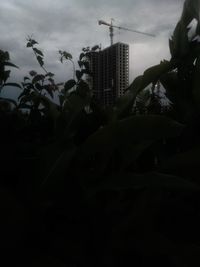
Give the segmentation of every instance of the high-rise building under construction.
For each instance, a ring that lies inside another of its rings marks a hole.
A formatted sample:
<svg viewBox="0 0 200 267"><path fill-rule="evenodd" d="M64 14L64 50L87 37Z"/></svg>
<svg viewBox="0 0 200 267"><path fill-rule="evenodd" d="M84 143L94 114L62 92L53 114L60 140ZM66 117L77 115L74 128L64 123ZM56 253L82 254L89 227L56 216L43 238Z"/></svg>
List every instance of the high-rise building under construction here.
<svg viewBox="0 0 200 267"><path fill-rule="evenodd" d="M129 82L129 45L122 43L117 43L97 52L95 51L90 53L90 67L92 75L90 82L91 87L93 96L101 105L106 106L110 106L114 105L117 99L124 94L125 90L128 86Z"/></svg>

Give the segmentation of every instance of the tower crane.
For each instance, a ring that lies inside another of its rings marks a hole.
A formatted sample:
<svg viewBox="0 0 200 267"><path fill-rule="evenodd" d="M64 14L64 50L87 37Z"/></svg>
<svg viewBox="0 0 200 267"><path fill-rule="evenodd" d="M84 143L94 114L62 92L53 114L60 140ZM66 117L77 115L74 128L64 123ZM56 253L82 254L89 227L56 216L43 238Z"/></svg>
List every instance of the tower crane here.
<svg viewBox="0 0 200 267"><path fill-rule="evenodd" d="M110 35L111 45L113 45L114 29L115 28L124 30L137 33L140 34L147 35L153 37L155 37L155 35L153 34L143 32L135 30L134 30L127 28L119 26L113 25L113 19L111 19L111 23L108 23L102 20L99 20L98 23L100 25L104 25L109 26Z"/></svg>

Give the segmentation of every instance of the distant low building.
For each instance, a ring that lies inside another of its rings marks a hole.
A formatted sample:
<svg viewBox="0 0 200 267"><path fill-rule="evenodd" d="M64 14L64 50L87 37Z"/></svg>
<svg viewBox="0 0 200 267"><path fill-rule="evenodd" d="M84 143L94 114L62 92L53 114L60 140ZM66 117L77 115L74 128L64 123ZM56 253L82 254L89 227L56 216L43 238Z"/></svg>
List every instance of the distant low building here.
<svg viewBox="0 0 200 267"><path fill-rule="evenodd" d="M122 43L117 43L113 45L102 50L96 51L91 51L89 57L90 67L91 73L92 71L92 76L89 80L89 84L90 84L93 96L99 103L105 107L114 105L117 99L123 95L125 91L129 84L129 45Z"/></svg>

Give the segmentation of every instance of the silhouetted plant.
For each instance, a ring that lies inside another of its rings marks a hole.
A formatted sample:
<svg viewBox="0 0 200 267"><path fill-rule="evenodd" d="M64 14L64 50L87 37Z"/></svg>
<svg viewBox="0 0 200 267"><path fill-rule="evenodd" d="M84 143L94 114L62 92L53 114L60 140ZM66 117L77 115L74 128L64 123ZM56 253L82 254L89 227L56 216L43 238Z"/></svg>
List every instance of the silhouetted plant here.
<svg viewBox="0 0 200 267"><path fill-rule="evenodd" d="M37 48L38 43L29 37L27 47L32 49L42 70L42 74L31 70L22 83L23 90L13 110L5 98L0 101L1 144L1 188L6 187L16 195L12 199L5 189L1 195L13 208L19 216L15 224L24 225L25 233L18 227L19 235L14 236L19 242L13 246L11 250L23 251L26 263L32 261L37 265L55 262L56 266L68 265L81 266L127 266L130 261L137 266L182 266L199 266L199 253L200 234L199 227L199 167L200 149L199 136L200 130L199 115L199 44L196 39L188 40L188 25L194 17L199 25L197 1L186 1L181 19L176 27L170 43L171 59L149 68L132 82L124 96L120 98L115 106L105 110L93 100L86 76L91 75L88 60L89 53L99 47L87 47L83 49L78 62L80 69L74 71L74 77L66 82L57 84L54 79L54 75L45 69L43 52ZM0 83L1 89L6 86L10 73L5 67L14 66L10 61L8 52L0 51ZM160 82L165 89L167 96L172 103L172 109L164 112L155 91ZM65 51L59 51L61 62L73 60L72 56ZM136 101L139 114L135 114L134 107ZM55 100L55 94L59 95L59 104ZM8 161L12 168L5 168ZM9 234L9 226L4 231ZM196 34L200 34L198 26ZM20 205L15 199L20 199Z"/></svg>

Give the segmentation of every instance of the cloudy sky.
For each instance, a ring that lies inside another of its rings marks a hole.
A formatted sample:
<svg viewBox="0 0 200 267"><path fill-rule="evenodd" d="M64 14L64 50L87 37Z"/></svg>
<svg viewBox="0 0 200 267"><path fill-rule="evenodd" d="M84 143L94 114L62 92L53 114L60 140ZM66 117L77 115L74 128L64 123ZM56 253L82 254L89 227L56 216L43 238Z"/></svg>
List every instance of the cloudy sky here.
<svg viewBox="0 0 200 267"><path fill-rule="evenodd" d="M110 44L109 33L108 27L103 25L99 26L97 21L100 19L110 22L111 17L116 25L123 26L131 29L156 34L155 38L126 31L116 30L114 40L124 42L130 44L130 81L143 72L147 67L158 63L163 59L169 59L168 41L181 14L184 0L83 0L0 0L0 49L10 51L11 61L19 66L20 70L14 71L11 80L17 79L20 80L32 69L37 69L37 63L31 50L26 48L26 39L29 34L39 42L39 48L45 53L45 63L47 70L55 73L58 82L64 81L72 77L72 65L69 63L63 66L59 61L58 50L65 50L71 53L76 60L83 47L101 44L103 48Z"/></svg>

